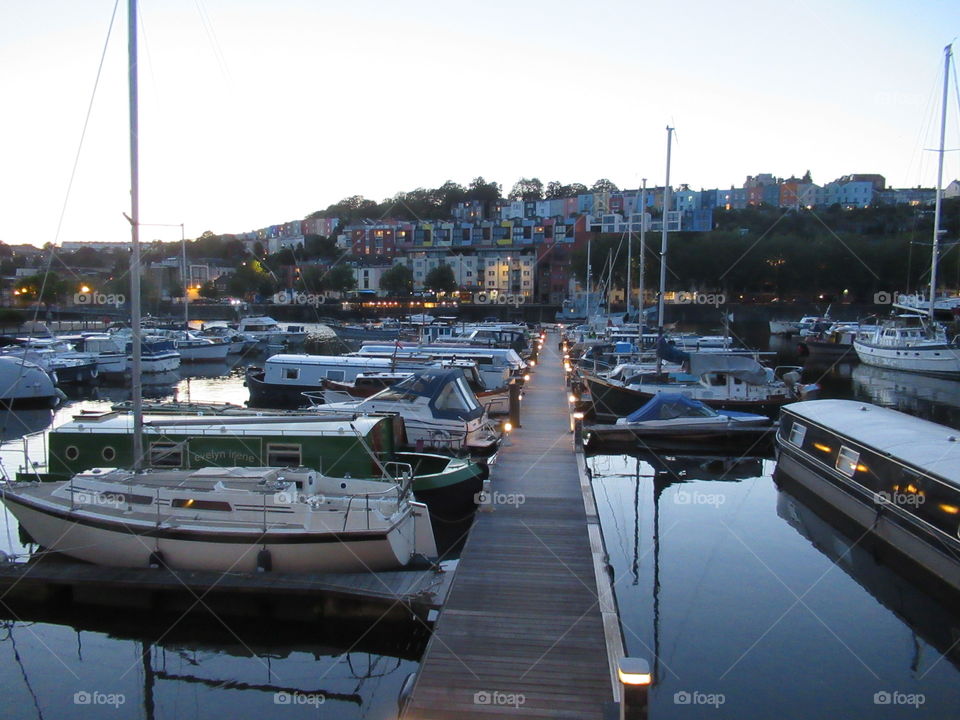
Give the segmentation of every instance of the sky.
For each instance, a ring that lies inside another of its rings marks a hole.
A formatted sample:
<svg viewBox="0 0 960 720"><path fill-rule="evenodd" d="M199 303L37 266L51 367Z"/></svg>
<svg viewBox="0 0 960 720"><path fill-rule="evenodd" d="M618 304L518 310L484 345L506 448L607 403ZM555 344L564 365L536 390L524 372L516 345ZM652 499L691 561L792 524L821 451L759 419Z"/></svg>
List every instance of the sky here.
<svg viewBox="0 0 960 720"><path fill-rule="evenodd" d="M667 124L676 128L670 183L700 188L740 186L748 174L801 175L808 169L818 184L852 173L881 173L895 187L935 185L937 140L944 46L960 34L960 7L953 1L834 0L776 4L757 0L670 3L600 0L490 0L479 4L452 0L143 0L140 4L140 191L142 239L180 239L180 229L149 226L182 223L187 237L250 230L303 217L353 194L380 201L402 191L483 177L509 189L520 176L588 184L606 177L622 188L664 183ZM129 159L126 48L126 0L121 1L107 42L115 0L0 0L0 240L8 244L129 240ZM960 121L953 95L947 147L960 148ZM948 153L944 183L960 176L960 152ZM105 43L107 48L96 94L93 89ZM92 97L89 126L80 142Z"/></svg>

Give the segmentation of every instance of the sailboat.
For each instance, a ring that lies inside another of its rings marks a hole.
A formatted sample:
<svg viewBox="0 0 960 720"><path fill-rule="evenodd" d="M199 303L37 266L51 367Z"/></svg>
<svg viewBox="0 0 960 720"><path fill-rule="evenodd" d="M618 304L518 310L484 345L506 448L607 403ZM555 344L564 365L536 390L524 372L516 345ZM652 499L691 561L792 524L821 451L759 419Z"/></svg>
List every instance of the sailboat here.
<svg viewBox="0 0 960 720"><path fill-rule="evenodd" d="M139 239L137 60L136 0L129 0L129 59L131 183L131 286L133 450L132 469L94 468L63 481L19 480L0 483L0 499L17 519L22 530L42 547L82 561L117 567L163 567L188 570L310 572L374 571L405 566L416 557L436 558L437 549L426 505L412 499L413 467L404 462L381 463L374 450L365 447L377 471L389 484L377 478L328 477L312 469L299 467L299 460L277 459L287 467L218 467L144 470L144 433L141 374L140 257ZM100 456L108 464L116 460L116 452Z"/></svg>
<svg viewBox="0 0 960 720"><path fill-rule="evenodd" d="M950 341L944 328L934 320L938 302L936 293L943 184L943 168L950 68L952 55L952 44L944 48L944 79L942 99L940 135L930 278L930 299L926 317L920 314L904 313L887 320L871 332L863 333L854 340L854 348L861 362L875 366L898 370L950 376L960 376L960 345L956 336Z"/></svg>

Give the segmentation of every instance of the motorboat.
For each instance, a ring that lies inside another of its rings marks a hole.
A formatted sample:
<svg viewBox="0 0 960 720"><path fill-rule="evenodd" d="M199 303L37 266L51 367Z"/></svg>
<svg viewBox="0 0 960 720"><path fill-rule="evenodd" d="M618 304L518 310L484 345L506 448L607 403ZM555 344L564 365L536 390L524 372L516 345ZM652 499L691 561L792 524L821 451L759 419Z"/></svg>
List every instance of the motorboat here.
<svg viewBox="0 0 960 720"><path fill-rule="evenodd" d="M6 356L0 356L0 406L7 408L55 408L64 396L55 386L54 381L48 372L38 365L22 358Z"/></svg>
<svg viewBox="0 0 960 720"><path fill-rule="evenodd" d="M96 359L98 375L102 378L123 378L128 371L128 353L126 347L126 341L108 333L85 333L81 335L63 337L79 351L93 355Z"/></svg>
<svg viewBox="0 0 960 720"><path fill-rule="evenodd" d="M164 332L161 336L172 340L181 357L181 362L199 362L226 361L230 348L231 342L224 338L212 338L204 337L187 330L172 330Z"/></svg>
<svg viewBox="0 0 960 720"><path fill-rule="evenodd" d="M939 375L960 377L960 344L957 337L949 340L943 326L920 315L902 314L883 322L872 331L859 333L854 342L854 348L861 362L883 368Z"/></svg>
<svg viewBox="0 0 960 720"><path fill-rule="evenodd" d="M148 470L94 469L60 482L13 481L0 484L0 497L27 535L44 549L98 565L140 568L159 566L173 569L230 572L266 571L299 573L318 572L377 571L405 566L418 556L431 559L438 555L426 506L411 499L407 475L386 486L378 481L328 477L307 468L210 467L192 470Z"/></svg>
<svg viewBox="0 0 960 720"><path fill-rule="evenodd" d="M857 401L829 399L794 403L783 407L777 436L778 468L854 522L955 589L960 591L960 542L957 519L960 514L960 446L955 429L890 409Z"/></svg>
<svg viewBox="0 0 960 720"><path fill-rule="evenodd" d="M678 371L645 372L618 381L582 372L582 377L591 397L595 416L600 419L625 417L639 408L656 395L662 393L678 393L702 402L715 409L763 412L773 414L782 404L803 398L812 397L819 389L817 384L801 384L801 368L794 366L767 368L749 355L714 352L685 353L685 368Z"/></svg>
<svg viewBox="0 0 960 720"><path fill-rule="evenodd" d="M99 374L97 358L91 354L76 352L71 348L67 350L57 350L51 347L23 345L25 346L8 346L1 351L4 356L21 358L37 365L44 369L58 385L77 384L86 384L96 381Z"/></svg>
<svg viewBox="0 0 960 720"><path fill-rule="evenodd" d="M683 445L705 443L727 444L733 441L755 444L771 437L773 430L773 421L765 415L726 410L717 411L703 403L681 394L661 393L654 396L644 405L629 415L617 419L614 424L592 424L584 427L587 444L638 444L654 447L676 447Z"/></svg>
<svg viewBox="0 0 960 720"><path fill-rule="evenodd" d="M199 332L199 336L211 339L225 341L229 343L227 354L241 354L257 345L258 341L252 337L233 328L223 325L208 325Z"/></svg>
<svg viewBox="0 0 960 720"><path fill-rule="evenodd" d="M282 325L272 318L267 316L258 316L256 317L246 317L242 318L235 329L239 332L256 340L260 344L281 346L302 344L306 339L307 333L304 325Z"/></svg>
<svg viewBox="0 0 960 720"><path fill-rule="evenodd" d="M305 394L316 402L315 411L323 413L397 413L403 418L408 442L418 448L428 447L477 455L490 455L499 447L500 433L470 388L462 372L458 369L431 368L422 370L392 386L368 398L343 402L328 402L324 392Z"/></svg>

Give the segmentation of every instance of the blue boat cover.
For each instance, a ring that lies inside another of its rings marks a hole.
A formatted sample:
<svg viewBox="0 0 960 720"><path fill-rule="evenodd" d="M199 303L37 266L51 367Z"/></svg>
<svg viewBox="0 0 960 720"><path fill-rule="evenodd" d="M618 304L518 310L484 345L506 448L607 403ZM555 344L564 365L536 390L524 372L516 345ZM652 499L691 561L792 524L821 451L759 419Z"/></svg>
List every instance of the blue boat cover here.
<svg viewBox="0 0 960 720"><path fill-rule="evenodd" d="M719 414L701 402L677 393L657 393L648 402L625 418L629 423L656 420L664 420L682 417L711 417Z"/></svg>
<svg viewBox="0 0 960 720"><path fill-rule="evenodd" d="M615 353L622 354L631 353L634 349L632 344L628 342L616 342L614 347L615 349Z"/></svg>
<svg viewBox="0 0 960 720"><path fill-rule="evenodd" d="M664 335L660 339L657 350L659 357L665 361L677 363L683 363L690 359L690 354L679 349L672 341L668 341Z"/></svg>

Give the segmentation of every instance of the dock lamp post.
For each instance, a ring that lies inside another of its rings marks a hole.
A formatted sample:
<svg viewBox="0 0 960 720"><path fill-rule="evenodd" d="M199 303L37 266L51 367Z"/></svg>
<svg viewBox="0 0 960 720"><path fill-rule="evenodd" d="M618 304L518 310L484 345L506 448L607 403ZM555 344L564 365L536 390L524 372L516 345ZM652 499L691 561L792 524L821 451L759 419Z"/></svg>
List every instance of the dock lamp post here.
<svg viewBox="0 0 960 720"><path fill-rule="evenodd" d="M617 674L621 685L620 720L646 720L648 716L648 692L653 680L653 676L648 661L644 659L631 657L624 657L619 660Z"/></svg>

